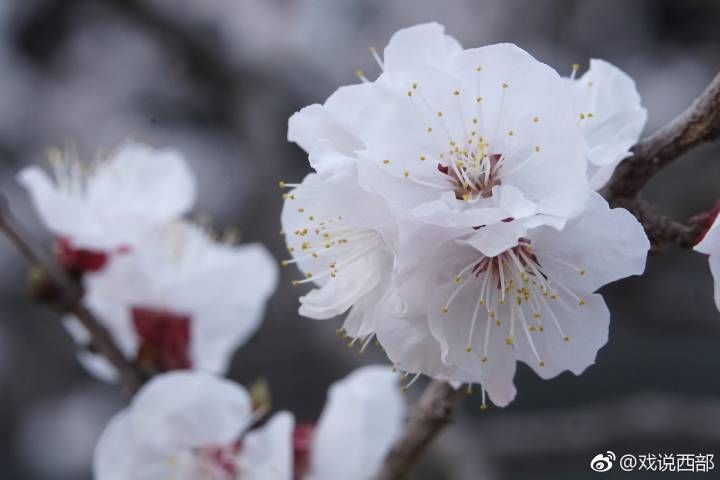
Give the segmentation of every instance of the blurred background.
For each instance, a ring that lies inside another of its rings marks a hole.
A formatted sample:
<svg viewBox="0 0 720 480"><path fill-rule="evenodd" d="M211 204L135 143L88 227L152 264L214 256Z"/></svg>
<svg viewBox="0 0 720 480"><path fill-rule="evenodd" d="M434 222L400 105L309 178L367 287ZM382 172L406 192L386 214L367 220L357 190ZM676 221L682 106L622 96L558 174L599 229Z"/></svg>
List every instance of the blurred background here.
<svg viewBox="0 0 720 480"><path fill-rule="evenodd" d="M383 48L393 31L422 21L439 21L467 47L503 41L514 42L567 76L574 62L586 67L591 56L606 59L634 76L649 113L648 134L688 106L720 68L720 1L637 1L427 0L401 1L292 0L0 0L0 187L10 197L12 208L41 241L49 241L13 176L25 164L46 162L46 148L72 145L88 160L128 138L180 149L188 158L199 180L199 213L209 213L217 226L237 226L244 241L263 241L279 259L286 255L279 232L280 193L277 180L300 180L309 170L301 150L285 141L288 116L306 104L321 102L341 84L354 83L358 67L372 77L378 72L367 47ZM715 309L706 257L673 249L649 259L646 276L621 281L604 290L613 315L609 343L583 377L567 374L544 382L522 365L517 375L518 399L508 407L480 412L480 397L468 397L455 425L445 431L411 479L582 479L597 475L589 470L590 459L598 453L714 453L720 458L720 313ZM108 418L128 400L118 389L94 381L75 363L74 346L53 313L29 301L25 282L27 265L4 239L0 239L0 478L7 480L87 480L94 443ZM282 285L270 302L265 323L252 341L237 352L229 376L247 385L262 376L270 382L275 407L291 409L301 421L316 419L324 402L327 385L362 363L383 361L378 351L359 356L334 335L339 321L318 322L297 317L297 291L288 286L296 272L285 269ZM653 180L644 194L666 212L680 219L710 208L720 193L720 147L707 145L675 163ZM603 478L686 478L686 474L610 474ZM420 382L407 393L410 402L422 392Z"/></svg>

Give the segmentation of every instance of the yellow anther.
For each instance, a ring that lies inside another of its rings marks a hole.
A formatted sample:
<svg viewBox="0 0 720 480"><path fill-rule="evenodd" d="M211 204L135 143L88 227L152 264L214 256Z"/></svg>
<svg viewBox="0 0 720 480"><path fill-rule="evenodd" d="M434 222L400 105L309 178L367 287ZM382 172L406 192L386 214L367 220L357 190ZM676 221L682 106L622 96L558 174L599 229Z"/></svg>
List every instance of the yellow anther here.
<svg viewBox="0 0 720 480"><path fill-rule="evenodd" d="M432 127L427 127L427 132L430 133L432 132Z"/></svg>
<svg viewBox="0 0 720 480"><path fill-rule="evenodd" d="M535 146L535 150L536 152L540 152L540 146Z"/></svg>
<svg viewBox="0 0 720 480"><path fill-rule="evenodd" d="M409 171L404 171L403 175L405 176L403 177L407 177L405 178L409 177Z"/></svg>
<svg viewBox="0 0 720 480"><path fill-rule="evenodd" d="M480 103L482 101L482 97L481 96L477 96L476 99L476 103Z"/></svg>
<svg viewBox="0 0 720 480"><path fill-rule="evenodd" d="M509 130L507 134L509 135L507 136L513 136L514 133L513 130Z"/></svg>
<svg viewBox="0 0 720 480"><path fill-rule="evenodd" d="M457 96L461 93L460 92L459 90L455 90L453 93L453 95Z"/></svg>
<svg viewBox="0 0 720 480"><path fill-rule="evenodd" d="M407 93L408 97L412 97L412 91L408 91Z"/></svg>
<svg viewBox="0 0 720 480"><path fill-rule="evenodd" d="M502 89L503 88L505 89L509 87L509 84L506 82L505 81L502 85Z"/></svg>
<svg viewBox="0 0 720 480"><path fill-rule="evenodd" d="M482 405L481 403L480 410L483 411L484 411L488 409L488 405L484 403Z"/></svg>
<svg viewBox="0 0 720 480"><path fill-rule="evenodd" d="M421 161L425 161L426 159L427 158L423 155L422 154L419 158Z"/></svg>
<svg viewBox="0 0 720 480"><path fill-rule="evenodd" d="M478 72L482 70L482 67L481 66L477 66L475 70Z"/></svg>
<svg viewBox="0 0 720 480"><path fill-rule="evenodd" d="M417 89L418 86L417 83L414 82L412 85L413 90L414 89Z"/></svg>
<svg viewBox="0 0 720 480"><path fill-rule="evenodd" d="M512 346L514 342L512 337L506 337L505 341L507 345L508 345Z"/></svg>
<svg viewBox="0 0 720 480"><path fill-rule="evenodd" d="M578 273L582 276L583 276L587 273L586 270L582 269L584 270L582 270Z"/></svg>
<svg viewBox="0 0 720 480"><path fill-rule="evenodd" d="M442 313L446 314L448 313L448 309L447 307L443 307L442 309Z"/></svg>
<svg viewBox="0 0 720 480"><path fill-rule="evenodd" d="M442 111L438 111L437 114L438 117L442 117L443 116L443 112Z"/></svg>
<svg viewBox="0 0 720 480"><path fill-rule="evenodd" d="M545 365L546 364L542 361L540 361L539 364L540 367L544 367Z"/></svg>
<svg viewBox="0 0 720 480"><path fill-rule="evenodd" d="M286 185L284 181L280 180L278 183L278 187L281 189L284 189Z"/></svg>
<svg viewBox="0 0 720 480"><path fill-rule="evenodd" d="M287 267L289 264L290 263L286 260L282 260L280 263L282 267Z"/></svg>
<svg viewBox="0 0 720 480"><path fill-rule="evenodd" d="M565 336L564 339L565 342L567 342L571 339L570 338L569 336Z"/></svg>
<svg viewBox="0 0 720 480"><path fill-rule="evenodd" d="M472 352L473 349L472 346L467 346L466 348L466 352L468 353Z"/></svg>
<svg viewBox="0 0 720 480"><path fill-rule="evenodd" d="M303 213L304 212L304 208L299 208L297 211L300 213Z"/></svg>
<svg viewBox="0 0 720 480"><path fill-rule="evenodd" d="M582 306L585 305L585 301L582 299L580 299L578 303L580 305L578 306Z"/></svg>
<svg viewBox="0 0 720 480"><path fill-rule="evenodd" d="M539 121L539 117L535 116L533 119L534 124L535 123L538 123Z"/></svg>
<svg viewBox="0 0 720 480"><path fill-rule="evenodd" d="M459 275L457 276L455 276L454 279L455 283L460 283L462 279L461 278Z"/></svg>
<svg viewBox="0 0 720 480"><path fill-rule="evenodd" d="M390 163L390 160L386 159L385 159L381 162L386 165Z"/></svg>
<svg viewBox="0 0 720 480"><path fill-rule="evenodd" d="M482 363L486 363L488 359L487 356L483 356L481 359L481 361Z"/></svg>

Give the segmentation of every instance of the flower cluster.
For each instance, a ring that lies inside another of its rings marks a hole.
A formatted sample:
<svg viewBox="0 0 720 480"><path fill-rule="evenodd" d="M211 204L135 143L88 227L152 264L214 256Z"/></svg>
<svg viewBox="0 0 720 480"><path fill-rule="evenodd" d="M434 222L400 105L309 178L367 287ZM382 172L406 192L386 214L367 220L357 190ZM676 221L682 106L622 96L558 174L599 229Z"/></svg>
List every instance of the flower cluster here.
<svg viewBox="0 0 720 480"><path fill-rule="evenodd" d="M611 209L597 192L637 140L647 118L632 80L615 66L594 59L585 75L564 78L515 45L501 44L465 50L438 24L423 24L396 32L385 49L383 57L372 51L383 73L373 82L360 73L362 83L339 88L323 105L311 105L290 117L288 139L306 150L313 171L299 184L280 182L285 202L281 220L290 256L283 264L296 264L304 276L292 284L312 284L313 288L299 299L301 315L324 320L349 311L341 332L364 347L375 337L397 368L416 375L424 374L459 384L479 384L496 405L506 405L516 395L513 380L517 360L527 363L544 379L568 370L578 374L594 362L597 351L607 342L609 312L597 289L605 284L643 271L649 244L640 223L625 209Z"/></svg>
<svg viewBox="0 0 720 480"><path fill-rule="evenodd" d="M157 150L140 144L126 143L94 165L83 164L73 155L50 152L55 181L38 167L27 167L18 174L19 182L27 189L41 218L57 239L57 256L63 267L84 285L84 302L110 332L121 350L148 373L194 368L212 372L224 372L230 355L258 328L266 301L276 286L277 269L265 248L258 245L236 246L227 241L216 241L209 232L181 218L193 208L195 200L195 183L193 175L180 154L171 150ZM95 375L106 380L114 380L118 374L102 356L84 350L79 353L79 360ZM67 317L64 324L79 344L87 343L90 337L74 317Z"/></svg>
<svg viewBox="0 0 720 480"><path fill-rule="evenodd" d="M374 476L390 446L401 432L405 406L397 385L397 378L385 367L372 366L361 368L330 387L327 403L317 424L296 424L290 412L278 412L258 428L252 428L263 416L253 407L250 395L241 386L202 372L173 372L157 376L136 395L131 405L113 418L100 439L95 452L94 477L98 480L125 480L171 478L181 480L291 480L295 479L316 480L366 480Z"/></svg>

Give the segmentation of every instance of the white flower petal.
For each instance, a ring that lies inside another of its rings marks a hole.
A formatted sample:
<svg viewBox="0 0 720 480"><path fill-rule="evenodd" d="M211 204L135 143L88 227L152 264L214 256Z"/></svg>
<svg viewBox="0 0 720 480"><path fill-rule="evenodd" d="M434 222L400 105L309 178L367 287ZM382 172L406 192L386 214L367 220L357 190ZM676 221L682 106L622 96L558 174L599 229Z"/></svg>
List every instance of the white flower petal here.
<svg viewBox="0 0 720 480"><path fill-rule="evenodd" d="M344 379L332 385L329 390L328 399L315 431L311 456L311 469L310 478L317 480L337 479L354 480L367 480L375 475L392 443L401 433L404 420L405 408L404 400L399 389L397 377L387 367L369 366L357 370Z"/></svg>
<svg viewBox="0 0 720 480"><path fill-rule="evenodd" d="M567 297L561 297L557 300L549 302L540 312L545 327L543 332L536 330L529 333L542 364L542 367L531 349L524 331L516 335L516 356L526 363L542 378L551 378L567 370L579 375L589 366L594 364L597 352L607 343L610 315L602 296L597 294L585 294L578 292L584 302L582 306ZM551 319L551 315L555 316L562 330L558 330Z"/></svg>
<svg viewBox="0 0 720 480"><path fill-rule="evenodd" d="M58 188L44 171L37 167L32 166L22 169L17 176L17 180L28 192L35 208L44 224L54 233L58 235L72 237L78 235L83 237L100 236L102 232L85 205L81 197L65 193Z"/></svg>
<svg viewBox="0 0 720 480"><path fill-rule="evenodd" d="M259 428L252 430L243 437L241 449L237 459L238 475L244 480L293 480L293 456L292 437L294 425L294 417L288 412L278 412L266 424Z"/></svg>
<svg viewBox="0 0 720 480"><path fill-rule="evenodd" d="M236 440L252 420L252 407L250 397L244 388L234 383L203 372L172 372L156 376L137 393L130 408L132 426L137 437L156 449L169 452L217 445L223 446Z"/></svg>
<svg viewBox="0 0 720 480"><path fill-rule="evenodd" d="M717 216L710 228L699 243L694 248L695 250L709 255L709 262L711 273L714 279L714 294L716 306L720 311L720 216Z"/></svg>
<svg viewBox="0 0 720 480"><path fill-rule="evenodd" d="M384 51L384 70L389 73L401 69L423 66L443 66L452 55L460 51L462 47L454 38L444 34L444 27L436 23L427 23L399 30L393 35Z"/></svg>
<svg viewBox="0 0 720 480"><path fill-rule="evenodd" d="M505 406L514 399L516 392L513 382L516 364L512 346L506 343L509 325L507 319L500 317L491 318L482 305L475 316L475 310L478 303L479 292L469 287L461 290L448 307L447 301L458 286L454 281L439 286L433 294L428 306L428 317L430 329L436 339L440 342L443 360L446 364L457 366L459 370L454 377L458 382L479 383L486 391L495 405ZM472 337L470 333L474 317L475 323ZM502 318L501 326L496 324L496 320ZM447 307L447 313L443 311Z"/></svg>
<svg viewBox="0 0 720 480"><path fill-rule="evenodd" d="M579 217L569 222L561 232L547 228L535 230L530 234L533 250L540 259L543 270L552 277L558 279L582 291L591 292L608 283L628 276L641 274L644 270L650 243L640 223L627 210L620 208L610 209L606 201L598 193L593 193L588 202L585 212Z"/></svg>
<svg viewBox="0 0 720 480"><path fill-rule="evenodd" d="M630 154L629 150L638 140L647 120L647 112L641 105L641 100L633 80L624 72L610 63L592 58L589 70L578 80L569 80L577 114L582 116L581 122L588 147L588 159L594 168L590 169L592 187L597 190L602 187L610 177L616 165Z"/></svg>

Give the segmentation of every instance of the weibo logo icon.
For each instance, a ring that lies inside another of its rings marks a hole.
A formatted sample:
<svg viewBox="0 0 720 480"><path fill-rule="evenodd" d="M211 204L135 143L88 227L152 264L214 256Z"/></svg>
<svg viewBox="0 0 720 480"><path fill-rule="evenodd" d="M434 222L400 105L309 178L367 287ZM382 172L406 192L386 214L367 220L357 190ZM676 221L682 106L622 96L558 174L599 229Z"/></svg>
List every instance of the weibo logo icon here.
<svg viewBox="0 0 720 480"><path fill-rule="evenodd" d="M607 452L599 454L592 458L590 465L591 469L596 472L607 472L613 467L613 463L616 459L615 453L611 451L607 451Z"/></svg>

